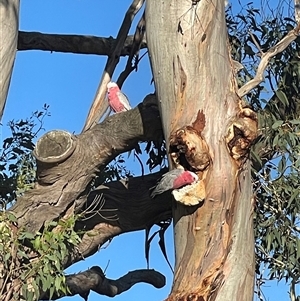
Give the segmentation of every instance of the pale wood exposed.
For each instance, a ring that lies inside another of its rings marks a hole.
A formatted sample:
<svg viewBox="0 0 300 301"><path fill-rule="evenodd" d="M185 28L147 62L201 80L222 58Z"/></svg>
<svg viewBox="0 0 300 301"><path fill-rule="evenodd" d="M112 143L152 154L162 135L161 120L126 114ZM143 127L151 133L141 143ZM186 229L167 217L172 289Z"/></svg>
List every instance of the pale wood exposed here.
<svg viewBox="0 0 300 301"><path fill-rule="evenodd" d="M0 3L0 62L1 77L0 75L0 121L1 121L7 97L14 64L16 54L17 46L18 35L19 19L19 7L20 3L19 0L1 0Z"/></svg>
<svg viewBox="0 0 300 301"><path fill-rule="evenodd" d="M224 0L201 1L167 1L148 1L146 8L147 42L162 118L164 133L168 144L173 133L182 127L195 125L199 112L203 111L206 122L201 134L208 146L211 162L204 171L195 170L205 183L206 199L197 206L191 207L175 204L173 208L175 248L175 272L172 291L167 300L226 300L250 301L253 297L254 271L254 246L252 212L252 197L250 173L247 163L241 164L231 156L225 138L233 124L240 124L241 101L237 95L237 88L227 43L227 36L224 12Z"/></svg>

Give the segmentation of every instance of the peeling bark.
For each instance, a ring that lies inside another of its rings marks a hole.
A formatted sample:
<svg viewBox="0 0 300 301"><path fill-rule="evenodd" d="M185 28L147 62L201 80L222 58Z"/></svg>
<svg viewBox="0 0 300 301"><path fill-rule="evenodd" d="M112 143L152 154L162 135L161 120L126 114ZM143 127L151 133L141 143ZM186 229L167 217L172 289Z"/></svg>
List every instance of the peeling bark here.
<svg viewBox="0 0 300 301"><path fill-rule="evenodd" d="M201 301L216 300L252 300L254 280L254 246L252 212L252 196L249 164L247 160L251 143L256 136L256 116L244 112L239 98L228 47L224 8L224 2L220 0L206 1L182 1L169 0L161 2L148 1L146 9L147 39L152 68L160 106L164 132L172 160L174 151L173 138L179 130L192 128L201 134L184 134L184 146L178 158L179 163L187 168L198 169L204 189L194 190L193 194L205 193L204 200L192 208L176 203L173 208L175 244L175 275L171 294L167 300L197 300ZM232 130L235 120L238 133ZM206 163L194 165L195 161ZM204 118L198 118L201 111ZM171 165L176 166L176 162L171 161Z"/></svg>
<svg viewBox="0 0 300 301"><path fill-rule="evenodd" d="M217 0L208 1L194 0L156 2L149 0L147 10L147 27L153 72L160 101L160 108L172 166L182 166L197 173L200 182L172 194L178 202L173 205L175 229L176 261L174 284L169 300L251 300L253 291L254 265L253 252L252 197L248 156L250 147L257 135L257 117L251 110L242 107L240 97L261 81L261 71L254 80L238 91L235 83L233 65L227 48L223 1ZM61 131L51 131L40 139L34 152L38 166L38 181L34 189L18 200L12 210L18 218L18 227L25 226L28 231L34 232L41 229L46 221L56 220L62 216L85 211L83 219L76 222L76 230L85 229L80 245L70 252L64 263L65 267L95 253L100 246L115 236L126 232L140 230L171 217L172 204L170 195L159 196L153 200L149 196L149 188L154 185L160 174L155 174L107 184L90 193L89 186L95 174L120 153L131 149L140 141L153 140L161 130L157 109L145 101L143 105L123 114L118 114L80 135L74 135ZM121 55L129 55L133 39L127 38L124 47L116 47L113 38L103 39L93 37L52 35L20 32L18 50L33 49L79 53L91 53L115 56L113 66ZM128 289L137 282L146 282L158 287L164 286L164 277L155 271L147 270L131 272L117 280L107 279L99 267L94 267L85 272L67 276L67 282L72 294L79 294L86 299L90 290L112 297ZM12 26L12 43L8 43L9 49L5 68L9 71L4 84L8 88L15 52L17 17ZM261 66L265 67L268 59L284 49L299 33L299 25L282 42L265 54ZM16 18L18 11L18 0L14 10ZM89 43L88 47L83 46L84 42ZM0 105L4 106L1 98Z"/></svg>
<svg viewBox="0 0 300 301"><path fill-rule="evenodd" d="M19 20L19 12L20 0L0 0L0 23L1 33L0 62L1 77L0 78L0 121L1 121L5 105L10 83L13 68L17 47L18 32Z"/></svg>

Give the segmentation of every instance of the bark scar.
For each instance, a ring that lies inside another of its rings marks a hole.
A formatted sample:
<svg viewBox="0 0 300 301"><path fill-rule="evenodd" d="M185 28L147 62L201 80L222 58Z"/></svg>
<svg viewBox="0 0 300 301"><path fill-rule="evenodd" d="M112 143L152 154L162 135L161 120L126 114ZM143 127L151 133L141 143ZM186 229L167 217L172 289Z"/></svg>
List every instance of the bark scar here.
<svg viewBox="0 0 300 301"><path fill-rule="evenodd" d="M192 124L192 126L185 126L179 129L172 134L170 138L170 155L175 166L182 165L185 169L197 172L201 172L205 170L210 164L211 160L209 153L209 149L207 144L205 140L201 134L205 126L205 116L203 111L198 111L197 118Z"/></svg>
<svg viewBox="0 0 300 301"><path fill-rule="evenodd" d="M193 206L201 204L204 200L206 196L206 192L204 179L206 174L206 171L211 162L211 158L209 154L209 148L204 138L201 133L205 126L205 116L203 112L199 110L196 118L192 125L189 125L182 127L171 134L170 139L170 156L176 168L183 168L194 172L199 176L199 181L194 184L185 187L172 192L176 201L188 206Z"/></svg>
<svg viewBox="0 0 300 301"><path fill-rule="evenodd" d="M256 113L249 108L242 108L240 112L237 116L231 123L228 129L227 137L225 137L226 141L230 154L236 161L238 165L241 165L248 157L250 150L251 146L254 142L257 137L257 130L258 126Z"/></svg>
<svg viewBox="0 0 300 301"><path fill-rule="evenodd" d="M186 87L187 76L182 66L180 59L181 58L177 55L178 66L180 75L180 86L179 90L180 88L181 97L183 97Z"/></svg>

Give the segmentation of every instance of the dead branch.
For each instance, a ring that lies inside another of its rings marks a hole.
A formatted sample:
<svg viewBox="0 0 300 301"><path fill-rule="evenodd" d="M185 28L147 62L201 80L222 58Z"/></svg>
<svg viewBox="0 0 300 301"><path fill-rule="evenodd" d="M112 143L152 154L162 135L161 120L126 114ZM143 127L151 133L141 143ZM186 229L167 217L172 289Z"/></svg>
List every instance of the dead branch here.
<svg viewBox="0 0 300 301"><path fill-rule="evenodd" d="M116 46L116 39L109 37L108 38L92 36L75 35L53 34L49 34L38 32L31 32L19 31L18 40L18 46L17 44L18 51L33 50L37 50L66 53L89 54L112 56ZM131 53L134 37L133 35L126 37L123 48L121 49L120 56L126 56ZM144 39L141 44L141 48L146 48L146 40Z"/></svg>
<svg viewBox="0 0 300 301"><path fill-rule="evenodd" d="M171 203L171 193L158 196L155 200L149 197L149 191L156 183L163 173L163 172L156 173L138 177L131 177L125 180L117 181L102 185L96 190L91 192L83 209L86 213L81 220L77 221L75 230L82 229L86 230L81 242L72 255L70 251L65 268L74 263L94 254L103 245L108 241L119 234L145 229L162 221L168 220L172 216ZM91 205L99 195L103 201L96 206Z"/></svg>
<svg viewBox="0 0 300 301"><path fill-rule="evenodd" d="M142 282L150 284L156 288L160 288L164 287L166 282L165 277L160 273L154 270L138 270L132 271L123 276L118 279L114 280L106 278L101 268L97 266L93 266L93 267L86 271L76 274L66 276L66 282L68 287L70 291L66 296L73 296L78 294L87 301L90 291L93 291L101 295L105 295L111 297L118 295L130 289L134 285ZM54 295L51 300L53 300L63 297L61 296ZM43 300L49 298L46 293L42 297Z"/></svg>
<svg viewBox="0 0 300 301"><path fill-rule="evenodd" d="M116 44L115 49L112 54L108 59L101 79L93 102L88 114L85 125L84 124L83 132L91 128L96 125L103 115L108 107L108 103L105 101L106 89L108 83L111 79L113 73L119 61L120 54L122 50L134 17L143 5L144 0L134 0L126 13L118 34L116 40Z"/></svg>
<svg viewBox="0 0 300 301"><path fill-rule="evenodd" d="M276 55L277 54L283 51L298 37L300 29L300 23L298 23L297 27L292 30L280 41L274 46L267 51L267 52L262 54L262 56L261 60L257 69L257 72L254 78L247 83L238 90L238 96L242 98L244 96L257 86L264 80L264 76L263 74L266 69L270 59Z"/></svg>
<svg viewBox="0 0 300 301"><path fill-rule="evenodd" d="M139 52L141 48L141 46L145 36L145 18L144 14L143 14L136 28L135 32L132 46L131 51L127 59L127 61L126 66L124 70L120 75L117 82L119 86L123 86L122 85L125 80L133 70L137 70L137 66L139 61ZM134 62L132 61L135 60Z"/></svg>

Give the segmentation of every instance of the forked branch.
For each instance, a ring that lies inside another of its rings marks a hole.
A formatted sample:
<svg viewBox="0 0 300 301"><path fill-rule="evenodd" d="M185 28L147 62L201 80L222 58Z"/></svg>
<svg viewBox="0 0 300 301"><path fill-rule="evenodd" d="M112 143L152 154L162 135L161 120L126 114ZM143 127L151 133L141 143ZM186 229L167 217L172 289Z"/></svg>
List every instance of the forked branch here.
<svg viewBox="0 0 300 301"><path fill-rule="evenodd" d="M108 59L101 79L93 102L86 120L83 131L85 131L93 127L103 115L107 109L109 105L105 102L106 88L108 83L111 79L113 73L119 61L119 58L122 50L134 17L143 5L144 0L134 0L126 13L122 24L117 37L115 49L111 56Z"/></svg>
<svg viewBox="0 0 300 301"><path fill-rule="evenodd" d="M283 51L298 37L300 29L300 23L298 23L298 25L292 30L280 41L274 46L267 51L267 52L262 54L262 56L261 60L257 69L257 72L254 78L247 83L238 90L238 96L242 98L244 96L248 93L254 88L258 86L264 79L264 75L263 75L271 58L275 56L277 54Z"/></svg>
<svg viewBox="0 0 300 301"><path fill-rule="evenodd" d="M73 296L78 294L86 300L88 300L88 296L91 290L101 295L105 295L111 297L113 297L126 291L130 289L134 285L141 282L147 283L157 288L161 288L165 285L166 281L164 276L160 273L154 270L138 270L132 271L121 277L119 279L113 280L105 277L105 275L100 267L94 266L88 270L80 273L66 276L66 282L70 292L66 296ZM50 299L53 300L63 297L56 295ZM42 296L43 299L48 299L47 293Z"/></svg>
<svg viewBox="0 0 300 301"><path fill-rule="evenodd" d="M124 70L120 75L117 82L119 86L123 86L122 85L125 80L133 70L137 70L137 66L139 61L139 53L143 42L145 37L145 18L144 14L143 14L136 28L132 45L130 53L127 59L127 63L125 68Z"/></svg>

